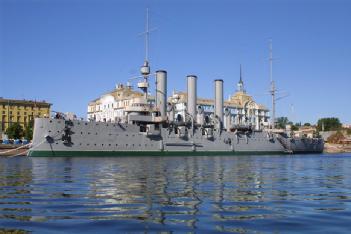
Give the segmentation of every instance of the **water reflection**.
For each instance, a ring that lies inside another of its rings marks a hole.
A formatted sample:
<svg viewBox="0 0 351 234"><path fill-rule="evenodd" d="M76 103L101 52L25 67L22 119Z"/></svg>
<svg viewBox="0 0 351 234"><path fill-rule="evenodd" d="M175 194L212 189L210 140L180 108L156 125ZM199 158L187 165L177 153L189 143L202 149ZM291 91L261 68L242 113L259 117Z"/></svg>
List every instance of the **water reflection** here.
<svg viewBox="0 0 351 234"><path fill-rule="evenodd" d="M189 157L99 158L22 158L0 159L0 227L25 231L76 232L87 232L94 233L101 228L110 232L118 230L124 232L145 231L218 232L268 232L289 230L294 231L316 231L323 227L330 231L342 232L346 230L351 212L351 161L348 155L336 156L308 156L260 156L230 157Z"/></svg>

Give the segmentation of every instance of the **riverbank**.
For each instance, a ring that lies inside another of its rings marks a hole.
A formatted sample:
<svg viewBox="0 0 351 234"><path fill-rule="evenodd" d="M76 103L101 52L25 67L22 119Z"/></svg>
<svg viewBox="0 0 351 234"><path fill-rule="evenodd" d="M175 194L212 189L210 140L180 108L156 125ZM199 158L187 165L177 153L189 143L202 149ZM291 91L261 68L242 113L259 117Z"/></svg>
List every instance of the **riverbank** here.
<svg viewBox="0 0 351 234"><path fill-rule="evenodd" d="M351 152L351 145L335 144L329 143L325 143L324 148L324 152L327 153L344 153Z"/></svg>
<svg viewBox="0 0 351 234"><path fill-rule="evenodd" d="M26 154L29 148L29 146L26 146L22 147L20 146L22 145L0 145L0 157L5 156L26 156ZM20 149L17 149L18 148Z"/></svg>

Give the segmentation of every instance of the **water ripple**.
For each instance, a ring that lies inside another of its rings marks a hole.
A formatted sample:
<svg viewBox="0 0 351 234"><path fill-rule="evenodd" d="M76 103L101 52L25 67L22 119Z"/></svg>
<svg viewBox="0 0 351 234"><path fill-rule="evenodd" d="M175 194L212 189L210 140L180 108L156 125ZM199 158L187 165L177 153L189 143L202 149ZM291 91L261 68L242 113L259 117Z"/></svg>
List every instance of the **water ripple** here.
<svg viewBox="0 0 351 234"><path fill-rule="evenodd" d="M23 233L32 232L55 233L94 233L138 232L195 232L218 233L269 233L273 232L296 233L307 232L348 233L351 225L351 155L344 154L339 156L320 155L294 156L199 157L85 158L0 158L0 233L12 232Z"/></svg>

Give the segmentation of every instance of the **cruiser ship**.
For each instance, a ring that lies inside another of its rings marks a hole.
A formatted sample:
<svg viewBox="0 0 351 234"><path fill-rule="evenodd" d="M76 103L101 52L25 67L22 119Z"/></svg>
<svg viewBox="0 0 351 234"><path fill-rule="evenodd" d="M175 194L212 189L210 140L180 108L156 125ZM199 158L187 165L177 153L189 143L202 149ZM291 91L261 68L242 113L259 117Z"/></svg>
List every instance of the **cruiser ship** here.
<svg viewBox="0 0 351 234"><path fill-rule="evenodd" d="M137 85L141 92L134 91L129 83L125 86L119 84L114 91L90 103L88 110L88 120L84 121L57 113L55 118L35 118L32 146L28 153L29 156L53 157L58 156L122 156L191 155L222 155L320 153L324 150L324 141L320 138L298 136L288 128L283 130L275 128L275 87L271 78L271 91L273 108L271 121L269 121L269 110L263 106L256 103L245 91L240 68L240 79L237 85L237 92L225 102L223 96L223 79L217 79L213 81L214 99L197 98L197 83L198 79L196 75L190 75L186 76L187 91L183 93L175 92L168 98L167 93L167 72L163 69L151 74L148 59L148 49L146 45L146 57L139 76ZM156 79L154 97L149 94L149 80L152 76ZM147 46L149 33L147 16L146 39Z"/></svg>
<svg viewBox="0 0 351 234"><path fill-rule="evenodd" d="M118 109L118 103L111 103L111 108L115 110L115 115L107 119L97 115L108 105L100 103L101 111L91 112L88 121L84 121L65 117L57 113L56 118L35 118L33 144L28 156L99 156L174 155L225 155L250 154L319 153L323 151L324 143L322 139L318 138L297 137L290 129L283 130L274 128L268 123L267 110L254 102L245 92L241 77L238 86L238 91L229 101L223 102L223 80L219 79L213 81L214 93L214 100L197 99L197 78L194 74L186 77L187 93L175 93L167 99L167 71L159 70L155 72L156 86L156 92L155 99L148 94L150 69L146 61L141 70L144 78L137 86L144 92L137 95L130 95L132 88L119 85L116 89L116 95L127 95L126 99L121 98L120 102L127 104Z"/></svg>

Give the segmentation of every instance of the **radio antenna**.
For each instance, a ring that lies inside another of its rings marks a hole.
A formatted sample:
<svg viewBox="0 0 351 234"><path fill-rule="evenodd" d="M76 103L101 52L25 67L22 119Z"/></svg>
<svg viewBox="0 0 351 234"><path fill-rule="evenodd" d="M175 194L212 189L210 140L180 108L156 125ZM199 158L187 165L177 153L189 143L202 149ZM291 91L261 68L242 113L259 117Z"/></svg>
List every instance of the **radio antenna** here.
<svg viewBox="0 0 351 234"><path fill-rule="evenodd" d="M275 128L275 124L276 106L276 92L275 83L273 79L273 61L272 44L272 39L270 39L269 42L269 55L270 73L270 83L271 87L270 88L270 92L272 99L272 115L271 124L273 130Z"/></svg>

